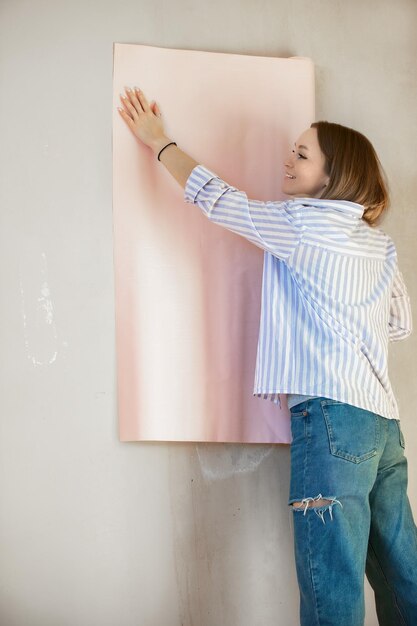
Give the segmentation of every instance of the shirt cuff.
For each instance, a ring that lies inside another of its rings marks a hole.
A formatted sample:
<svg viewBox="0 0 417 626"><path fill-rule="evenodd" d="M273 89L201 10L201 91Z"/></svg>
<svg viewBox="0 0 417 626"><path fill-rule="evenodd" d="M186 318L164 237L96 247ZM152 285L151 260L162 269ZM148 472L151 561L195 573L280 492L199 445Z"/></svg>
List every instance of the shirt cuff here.
<svg viewBox="0 0 417 626"><path fill-rule="evenodd" d="M199 164L193 168L186 182L184 190L184 198L185 202L195 203L195 199L198 193L201 189L207 182L213 178L218 178L217 174L216 174L204 166Z"/></svg>

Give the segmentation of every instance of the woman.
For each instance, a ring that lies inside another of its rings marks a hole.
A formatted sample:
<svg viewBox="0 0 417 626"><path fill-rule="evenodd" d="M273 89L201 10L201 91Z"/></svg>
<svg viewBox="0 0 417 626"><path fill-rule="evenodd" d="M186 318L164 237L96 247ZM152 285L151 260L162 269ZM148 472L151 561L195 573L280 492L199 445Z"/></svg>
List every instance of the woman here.
<svg viewBox="0 0 417 626"><path fill-rule="evenodd" d="M280 403L280 393L287 394L291 417L291 474L289 502L294 514L294 551L300 595L300 620L302 625L361 626L364 622L364 574L374 589L379 623L417 625L417 531L407 494L407 463L397 405L388 376L388 342L405 338L413 331L410 301L398 263L395 245L388 235L374 227L388 205L388 194L378 159L370 142L357 131L329 122L316 122L300 136L286 162L282 191L292 198L285 202L249 200L245 193L228 184L182 151L165 135L159 107L136 88L127 90L120 113L134 135L153 150L165 167L185 189L185 201L197 204L210 220L242 236L264 250L262 305L254 394Z"/></svg>

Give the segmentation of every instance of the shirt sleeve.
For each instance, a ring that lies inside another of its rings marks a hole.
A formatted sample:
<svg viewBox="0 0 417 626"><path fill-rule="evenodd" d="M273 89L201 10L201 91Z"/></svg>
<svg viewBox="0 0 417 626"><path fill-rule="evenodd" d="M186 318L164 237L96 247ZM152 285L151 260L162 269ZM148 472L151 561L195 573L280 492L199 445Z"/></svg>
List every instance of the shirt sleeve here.
<svg viewBox="0 0 417 626"><path fill-rule="evenodd" d="M397 264L392 288L390 308L389 331L389 341L398 341L406 338L412 333L413 327L412 313L410 300L402 274L399 269Z"/></svg>
<svg viewBox="0 0 417 626"><path fill-rule="evenodd" d="M288 203L276 201L262 201L248 199L246 193L226 183L213 172L204 166L198 165L191 172L186 182L184 196L185 201L197 205L210 221L243 237L252 243L283 260L287 260L301 240L301 229L294 224L293 217L288 209Z"/></svg>

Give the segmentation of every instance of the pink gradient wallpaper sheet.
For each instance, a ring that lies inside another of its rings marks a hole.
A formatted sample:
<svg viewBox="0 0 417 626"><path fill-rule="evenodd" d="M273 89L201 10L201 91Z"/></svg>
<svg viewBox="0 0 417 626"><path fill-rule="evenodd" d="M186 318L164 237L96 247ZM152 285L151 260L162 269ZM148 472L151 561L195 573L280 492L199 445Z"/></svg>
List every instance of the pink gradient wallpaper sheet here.
<svg viewBox="0 0 417 626"><path fill-rule="evenodd" d="M314 65L308 57L275 58L114 43L113 74L113 211L118 419L120 441L182 441L256 443L291 443L290 419L284 396L282 406L252 395L260 316L263 251L243 238L209 221L198 207L184 201L184 190L148 147L134 136L117 110L125 86L142 88L149 102L156 99L160 107L166 135L183 150L228 183L246 192L250 198L262 200L286 200L281 190L284 161L297 137L314 121Z"/></svg>

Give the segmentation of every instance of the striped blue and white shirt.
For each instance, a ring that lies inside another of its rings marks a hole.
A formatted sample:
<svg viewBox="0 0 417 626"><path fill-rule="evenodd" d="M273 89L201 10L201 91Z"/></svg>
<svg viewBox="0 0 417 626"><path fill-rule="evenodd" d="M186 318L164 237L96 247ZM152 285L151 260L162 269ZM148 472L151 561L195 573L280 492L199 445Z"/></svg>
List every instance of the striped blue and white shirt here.
<svg viewBox="0 0 417 626"><path fill-rule="evenodd" d="M399 267L395 245L390 237L381 230L370 226L362 218L365 206L349 201L318 199L309 197L278 201L250 200L244 192L228 184L203 165L197 165L185 183L184 201L196 204L211 221L243 237L264 250L261 312L253 394L280 404L280 394L299 394L310 397L323 396L369 410L390 419L399 419L399 410L388 375L388 343L408 337L412 331L412 316L409 296Z"/></svg>

